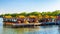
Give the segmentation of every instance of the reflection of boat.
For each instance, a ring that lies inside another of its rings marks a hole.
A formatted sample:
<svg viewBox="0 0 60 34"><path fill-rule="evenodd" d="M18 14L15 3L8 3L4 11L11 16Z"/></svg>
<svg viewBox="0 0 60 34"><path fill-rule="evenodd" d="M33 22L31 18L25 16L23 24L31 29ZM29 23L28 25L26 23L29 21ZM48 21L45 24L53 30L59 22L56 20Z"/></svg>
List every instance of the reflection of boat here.
<svg viewBox="0 0 60 34"><path fill-rule="evenodd" d="M4 26L8 26L6 25L15 27L26 26L31 26L40 25L42 23L38 23L38 21L36 17L34 16L30 17L32 16L27 17L27 18L24 16L13 17L11 16L5 16L3 19L4 24L3 22ZM28 21L28 19L29 19L29 20Z"/></svg>
<svg viewBox="0 0 60 34"><path fill-rule="evenodd" d="M36 31L39 31L40 29L39 27L35 27L35 28L5 28L4 26L3 31L5 33L7 34L6 32L8 32L8 34L11 33L11 34L23 34L24 33L25 34L27 32L28 33L28 32L36 32ZM11 32L12 32L12 33Z"/></svg>

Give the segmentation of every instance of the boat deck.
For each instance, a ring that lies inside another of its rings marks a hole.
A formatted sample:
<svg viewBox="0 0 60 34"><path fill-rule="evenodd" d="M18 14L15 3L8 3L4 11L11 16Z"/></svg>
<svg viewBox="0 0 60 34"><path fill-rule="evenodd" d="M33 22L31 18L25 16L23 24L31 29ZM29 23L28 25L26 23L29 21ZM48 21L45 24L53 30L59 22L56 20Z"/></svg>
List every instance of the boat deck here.
<svg viewBox="0 0 60 34"><path fill-rule="evenodd" d="M11 27L15 27L13 28L20 27L32 27L41 25L43 23L31 23L27 24L24 23L20 24L10 24L12 25L7 24L4 26Z"/></svg>
<svg viewBox="0 0 60 34"><path fill-rule="evenodd" d="M27 24L21 23L23 24L11 24L14 26L18 26L29 25L39 25L43 23L31 23Z"/></svg>

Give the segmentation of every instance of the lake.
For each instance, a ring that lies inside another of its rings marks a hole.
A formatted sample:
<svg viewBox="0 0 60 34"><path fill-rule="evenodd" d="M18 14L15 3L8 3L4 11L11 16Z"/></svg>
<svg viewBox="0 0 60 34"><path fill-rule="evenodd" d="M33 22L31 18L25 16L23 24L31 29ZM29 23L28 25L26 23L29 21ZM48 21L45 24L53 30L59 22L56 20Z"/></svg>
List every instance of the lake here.
<svg viewBox="0 0 60 34"><path fill-rule="evenodd" d="M3 19L1 17L0 20L0 34L60 34L60 26L58 25L51 25L43 26L39 26L32 28L34 27L30 28L9 28L3 27L3 21L2 23Z"/></svg>

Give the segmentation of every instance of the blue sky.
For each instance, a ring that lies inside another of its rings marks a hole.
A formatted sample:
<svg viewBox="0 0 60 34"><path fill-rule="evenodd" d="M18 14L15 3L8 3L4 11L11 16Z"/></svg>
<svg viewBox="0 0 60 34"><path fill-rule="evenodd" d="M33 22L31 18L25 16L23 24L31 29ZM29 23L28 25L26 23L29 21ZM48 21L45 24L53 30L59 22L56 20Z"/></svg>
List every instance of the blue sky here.
<svg viewBox="0 0 60 34"><path fill-rule="evenodd" d="M0 14L9 13L18 13L23 12L27 12L30 11L28 12L39 11L37 12L49 11L60 10L60 0L0 0Z"/></svg>

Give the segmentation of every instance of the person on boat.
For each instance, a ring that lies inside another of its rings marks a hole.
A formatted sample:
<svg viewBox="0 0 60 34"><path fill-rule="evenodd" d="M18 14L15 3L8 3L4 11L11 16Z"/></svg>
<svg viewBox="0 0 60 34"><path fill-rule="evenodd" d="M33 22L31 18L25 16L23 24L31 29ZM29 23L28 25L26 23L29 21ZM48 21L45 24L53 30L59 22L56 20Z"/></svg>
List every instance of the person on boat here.
<svg viewBox="0 0 60 34"><path fill-rule="evenodd" d="M25 16L18 16L17 22L20 23L25 23L26 21L25 17L26 18Z"/></svg>
<svg viewBox="0 0 60 34"><path fill-rule="evenodd" d="M30 16L28 17L29 21L28 19L29 23L37 23L38 21L37 17L35 16Z"/></svg>

